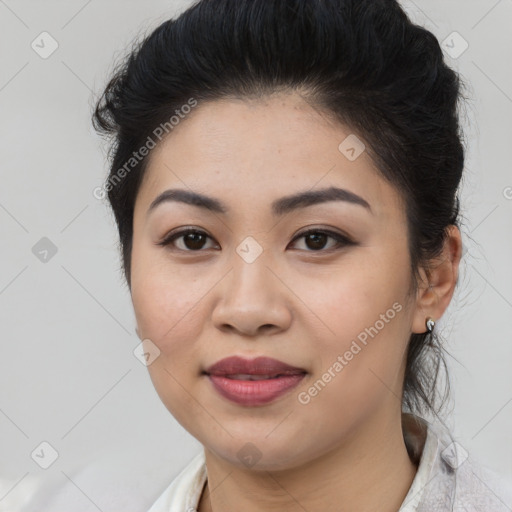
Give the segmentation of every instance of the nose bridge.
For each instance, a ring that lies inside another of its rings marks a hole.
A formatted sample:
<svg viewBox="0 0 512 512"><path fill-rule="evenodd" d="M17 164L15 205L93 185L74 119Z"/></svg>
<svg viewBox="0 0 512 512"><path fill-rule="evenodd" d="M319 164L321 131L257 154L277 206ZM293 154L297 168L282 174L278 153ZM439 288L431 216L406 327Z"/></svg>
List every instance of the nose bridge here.
<svg viewBox="0 0 512 512"><path fill-rule="evenodd" d="M262 243L258 242L253 236L248 236L236 247L235 252L232 257L232 270L230 295L234 298L239 295L245 300L249 299L246 295L252 296L252 303L254 304L258 301L269 301L279 293L276 288L275 277L268 267L273 267L271 251L264 249Z"/></svg>
<svg viewBox="0 0 512 512"><path fill-rule="evenodd" d="M221 289L221 294L213 312L213 320L217 327L223 327L229 325L242 332L255 334L260 327L272 325L282 328L290 321L291 316L287 306L286 289L274 274L272 252L264 250L262 245L252 237L247 237L236 248L230 259L231 270Z"/></svg>

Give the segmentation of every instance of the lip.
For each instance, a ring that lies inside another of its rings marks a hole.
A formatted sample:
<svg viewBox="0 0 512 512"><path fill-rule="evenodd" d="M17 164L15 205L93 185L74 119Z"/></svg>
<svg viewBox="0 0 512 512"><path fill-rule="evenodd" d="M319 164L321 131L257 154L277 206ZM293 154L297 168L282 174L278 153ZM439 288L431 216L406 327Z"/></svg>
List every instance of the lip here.
<svg viewBox="0 0 512 512"><path fill-rule="evenodd" d="M304 369L292 366L278 360L267 357L258 357L254 359L247 359L236 356L232 356L221 360L209 367L205 372L216 391L225 398L240 405L251 406L268 404L297 386L307 373ZM273 377L262 380L246 380L235 378L241 374L246 375Z"/></svg>

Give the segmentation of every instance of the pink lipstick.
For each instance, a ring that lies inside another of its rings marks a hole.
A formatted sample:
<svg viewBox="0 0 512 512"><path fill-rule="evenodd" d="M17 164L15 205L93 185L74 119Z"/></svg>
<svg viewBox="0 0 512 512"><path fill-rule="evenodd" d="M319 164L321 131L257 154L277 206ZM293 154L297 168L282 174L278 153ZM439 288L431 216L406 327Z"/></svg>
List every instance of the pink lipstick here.
<svg viewBox="0 0 512 512"><path fill-rule="evenodd" d="M221 360L209 367L205 372L217 392L225 398L240 405L250 406L263 405L271 402L298 385L307 373L304 369L291 366L276 359L265 357L258 357L254 359L245 359L237 356L233 356Z"/></svg>

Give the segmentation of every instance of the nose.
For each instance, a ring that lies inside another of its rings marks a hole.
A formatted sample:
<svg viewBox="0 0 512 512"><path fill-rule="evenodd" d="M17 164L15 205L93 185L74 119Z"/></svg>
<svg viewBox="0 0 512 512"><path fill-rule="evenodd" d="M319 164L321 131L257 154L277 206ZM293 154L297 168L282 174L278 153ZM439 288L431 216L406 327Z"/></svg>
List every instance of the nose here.
<svg viewBox="0 0 512 512"><path fill-rule="evenodd" d="M287 329L291 323L292 315L290 310L292 293L283 282L283 277L279 275L279 271L271 268L270 263L263 253L252 263L245 262L238 254L234 254L232 261L232 269L216 288L218 296L212 315L212 321L216 328L225 332L233 331L246 336L255 336L280 332Z"/></svg>

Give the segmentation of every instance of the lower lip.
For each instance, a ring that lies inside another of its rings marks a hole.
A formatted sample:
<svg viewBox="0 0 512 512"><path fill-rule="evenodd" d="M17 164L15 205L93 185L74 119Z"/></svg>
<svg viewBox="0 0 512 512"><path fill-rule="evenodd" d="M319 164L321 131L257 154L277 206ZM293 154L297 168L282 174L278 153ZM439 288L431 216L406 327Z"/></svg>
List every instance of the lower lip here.
<svg viewBox="0 0 512 512"><path fill-rule="evenodd" d="M215 375L208 375L208 376L214 387L222 396L238 404L247 406L262 405L271 402L297 386L306 374L295 374L282 376L270 379L249 381L251 380L237 380Z"/></svg>

